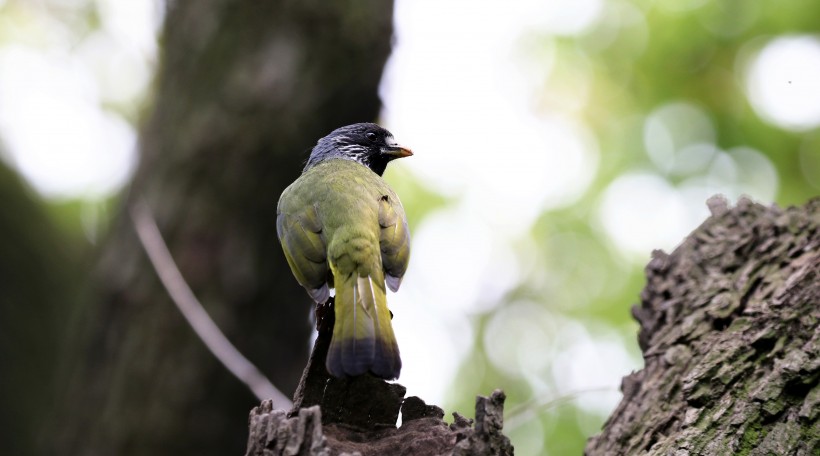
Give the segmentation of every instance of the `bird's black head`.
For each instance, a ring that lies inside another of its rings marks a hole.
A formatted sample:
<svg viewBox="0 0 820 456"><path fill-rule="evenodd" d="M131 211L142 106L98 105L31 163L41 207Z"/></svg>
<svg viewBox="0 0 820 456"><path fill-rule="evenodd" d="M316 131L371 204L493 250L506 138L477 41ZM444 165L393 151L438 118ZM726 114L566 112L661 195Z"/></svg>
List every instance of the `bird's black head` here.
<svg viewBox="0 0 820 456"><path fill-rule="evenodd" d="M399 145L389 131L373 123L358 123L336 129L328 135L320 139L312 151L304 170L306 170L323 161L336 158L356 161L368 167L381 176L385 170L388 163L394 159L413 155L410 150Z"/></svg>

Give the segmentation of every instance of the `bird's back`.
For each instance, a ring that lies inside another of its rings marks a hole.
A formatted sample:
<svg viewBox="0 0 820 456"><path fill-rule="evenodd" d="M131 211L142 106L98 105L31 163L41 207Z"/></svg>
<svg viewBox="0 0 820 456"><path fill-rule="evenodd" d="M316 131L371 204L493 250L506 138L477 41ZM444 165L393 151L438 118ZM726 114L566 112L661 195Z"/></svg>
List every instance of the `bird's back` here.
<svg viewBox="0 0 820 456"><path fill-rule="evenodd" d="M309 169L286 190L280 201L279 213L295 214L312 206L317 212L322 228L328 258L346 273L358 272L362 275L368 275L372 267L379 265L379 199L385 196L398 203L398 198L383 179L366 167L352 160L334 159L319 164ZM396 204L403 220L404 216L401 206Z"/></svg>

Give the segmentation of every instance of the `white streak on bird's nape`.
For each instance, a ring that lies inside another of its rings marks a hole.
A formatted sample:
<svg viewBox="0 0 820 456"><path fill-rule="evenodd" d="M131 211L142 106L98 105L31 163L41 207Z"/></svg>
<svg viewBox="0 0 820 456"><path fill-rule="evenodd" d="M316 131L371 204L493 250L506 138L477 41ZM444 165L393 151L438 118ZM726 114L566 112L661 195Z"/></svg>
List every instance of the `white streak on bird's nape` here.
<svg viewBox="0 0 820 456"><path fill-rule="evenodd" d="M356 144L349 144L337 147L336 150L341 153L337 157L358 162L366 166L369 166L369 154L367 149L363 146Z"/></svg>
<svg viewBox="0 0 820 456"><path fill-rule="evenodd" d="M336 148L339 151L352 155L362 155L367 153L367 149L361 145L355 144L347 144L349 145L340 146Z"/></svg>

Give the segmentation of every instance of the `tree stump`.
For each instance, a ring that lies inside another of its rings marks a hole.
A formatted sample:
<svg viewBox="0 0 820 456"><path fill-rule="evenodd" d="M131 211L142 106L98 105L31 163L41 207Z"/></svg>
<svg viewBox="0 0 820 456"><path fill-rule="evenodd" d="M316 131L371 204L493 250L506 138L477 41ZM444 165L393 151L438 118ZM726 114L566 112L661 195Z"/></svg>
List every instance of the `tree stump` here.
<svg viewBox="0 0 820 456"><path fill-rule="evenodd" d="M308 456L353 455L366 456L391 455L401 456L448 455L456 456L513 455L513 448L508 438L502 434L504 392L497 390L489 397L478 396L476 400L476 422L454 412L455 422L449 426L442 420L444 413L440 407L427 405L417 397L405 398L401 406L403 424L397 429L395 425L364 428L341 422L326 423L319 405L300 409L297 415L291 417L283 410L273 410L270 400L263 401L261 405L253 409L250 415L248 449L245 456L271 456L275 455ZM363 417L354 408L351 414Z"/></svg>
<svg viewBox="0 0 820 456"><path fill-rule="evenodd" d="M336 379L327 374L324 364L333 328L332 299L330 305L319 305L316 312L318 335L313 351L294 398L292 411L274 410L270 400L264 401L250 412L248 448L245 456L272 456L276 455L301 456L357 455L362 456L399 455L451 455L456 456L513 455L513 448L508 438L502 434L504 393L498 389L489 397L476 397L476 423L454 412L454 423L448 426L443 420L444 412L440 407L425 404L419 397L403 398L406 390L403 386L366 375L345 379ZM395 427L400 412L402 417L402 427Z"/></svg>

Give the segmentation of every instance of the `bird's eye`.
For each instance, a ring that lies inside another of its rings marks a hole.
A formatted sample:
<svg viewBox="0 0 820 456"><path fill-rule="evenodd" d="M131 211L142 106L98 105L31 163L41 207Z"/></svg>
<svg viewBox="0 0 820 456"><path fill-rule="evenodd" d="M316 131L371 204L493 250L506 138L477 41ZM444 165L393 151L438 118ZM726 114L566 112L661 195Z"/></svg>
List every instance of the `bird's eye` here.
<svg viewBox="0 0 820 456"><path fill-rule="evenodd" d="M368 140L376 142L374 141L376 141L378 137L376 133L372 132L368 132L365 136L366 136Z"/></svg>

